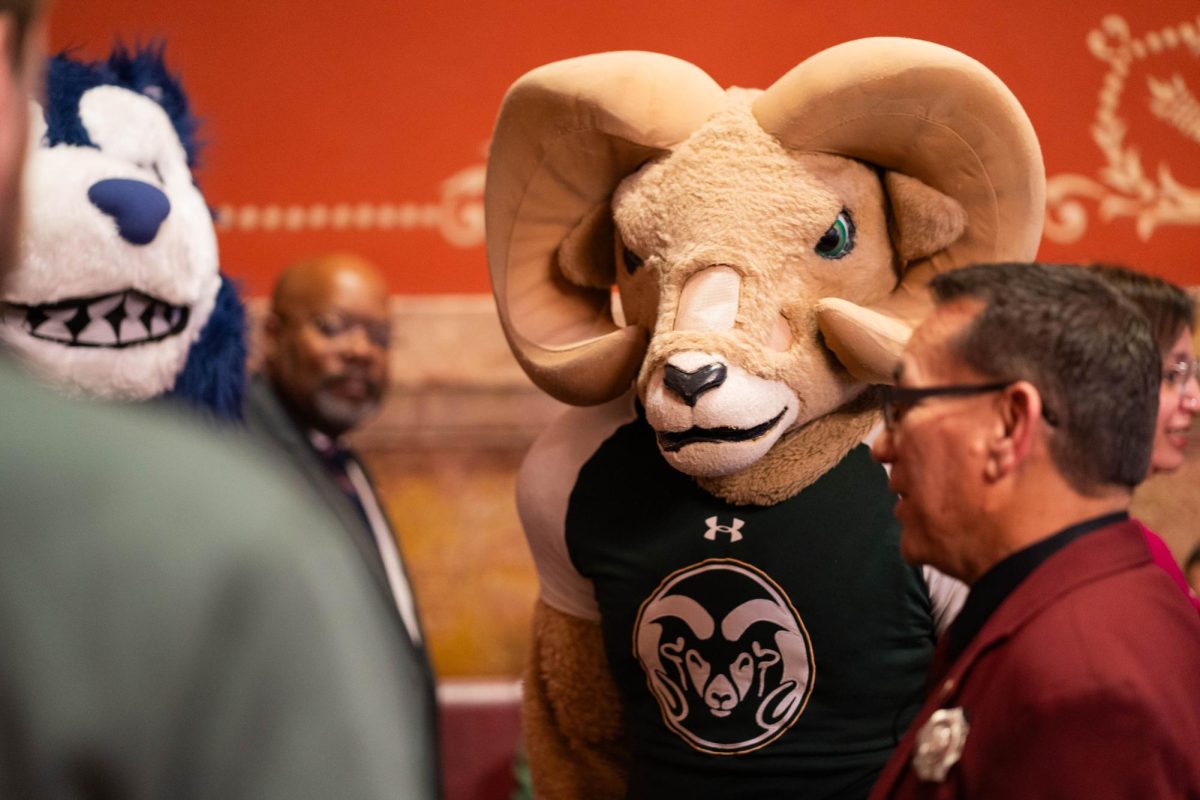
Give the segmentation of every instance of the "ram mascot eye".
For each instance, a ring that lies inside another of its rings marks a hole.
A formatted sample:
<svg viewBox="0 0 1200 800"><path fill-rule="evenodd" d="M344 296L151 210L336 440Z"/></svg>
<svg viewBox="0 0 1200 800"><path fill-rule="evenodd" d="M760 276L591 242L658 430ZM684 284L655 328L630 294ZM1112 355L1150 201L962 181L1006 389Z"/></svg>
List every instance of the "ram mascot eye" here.
<svg viewBox="0 0 1200 800"><path fill-rule="evenodd" d="M843 208L833 223L818 241L814 248L817 255L829 260L835 260L843 258L853 250L855 243L856 229L849 211Z"/></svg>
<svg viewBox="0 0 1200 800"><path fill-rule="evenodd" d="M626 246L622 254L623 261L627 270L628 274L633 275L644 263L644 259L639 256Z"/></svg>

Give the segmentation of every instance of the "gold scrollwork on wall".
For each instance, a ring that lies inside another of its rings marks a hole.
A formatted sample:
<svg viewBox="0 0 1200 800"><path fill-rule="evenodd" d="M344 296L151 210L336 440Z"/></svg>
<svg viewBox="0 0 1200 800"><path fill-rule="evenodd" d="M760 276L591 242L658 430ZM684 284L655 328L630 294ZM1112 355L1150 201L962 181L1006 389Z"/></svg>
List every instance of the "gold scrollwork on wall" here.
<svg viewBox="0 0 1200 800"><path fill-rule="evenodd" d="M1045 235L1051 242L1068 243L1077 241L1087 232L1090 204L1095 203L1097 217L1104 223L1120 218L1133 219L1139 239L1148 240L1159 225L1200 225L1200 189L1178 181L1165 161L1148 170L1137 144L1130 140L1128 116L1121 104L1141 101L1156 120L1196 144L1200 144L1200 104L1183 74L1151 74L1156 57L1175 51L1200 59L1200 18L1134 38L1124 17L1108 14L1086 39L1089 51L1108 67L1099 95L1099 102L1090 132L1105 161L1094 176L1060 174L1049 178ZM1146 65L1145 83L1130 80L1133 67L1141 61ZM1140 90L1145 93L1135 98L1124 97Z"/></svg>

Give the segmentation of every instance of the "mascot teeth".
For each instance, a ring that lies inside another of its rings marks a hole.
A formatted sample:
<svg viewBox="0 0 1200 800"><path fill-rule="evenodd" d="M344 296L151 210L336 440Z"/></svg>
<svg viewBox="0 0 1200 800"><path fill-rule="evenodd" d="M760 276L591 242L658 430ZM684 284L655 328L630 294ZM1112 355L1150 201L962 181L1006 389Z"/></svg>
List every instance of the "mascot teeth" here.
<svg viewBox="0 0 1200 800"><path fill-rule="evenodd" d="M190 313L189 307L173 305L135 290L127 290L99 296L76 298L40 305L5 304L5 324L19 327L34 338L75 347L95 347L120 348L155 342L178 334L186 328Z"/></svg>

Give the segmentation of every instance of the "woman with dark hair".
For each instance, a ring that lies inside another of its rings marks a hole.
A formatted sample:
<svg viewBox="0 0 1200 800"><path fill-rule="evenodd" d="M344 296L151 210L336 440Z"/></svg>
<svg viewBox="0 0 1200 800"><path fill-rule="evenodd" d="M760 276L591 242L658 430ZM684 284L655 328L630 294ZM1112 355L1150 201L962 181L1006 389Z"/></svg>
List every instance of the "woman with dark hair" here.
<svg viewBox="0 0 1200 800"><path fill-rule="evenodd" d="M1194 348L1195 304L1182 289L1162 279L1115 266L1097 265L1092 268L1115 288L1139 306L1149 321L1163 360L1163 375L1160 387L1159 409L1149 470L1150 474L1172 472L1183 464L1192 417L1200 411L1200 364ZM1155 561L1188 596L1194 606L1200 611L1200 599L1189 587L1178 564L1161 538L1143 525L1144 535Z"/></svg>

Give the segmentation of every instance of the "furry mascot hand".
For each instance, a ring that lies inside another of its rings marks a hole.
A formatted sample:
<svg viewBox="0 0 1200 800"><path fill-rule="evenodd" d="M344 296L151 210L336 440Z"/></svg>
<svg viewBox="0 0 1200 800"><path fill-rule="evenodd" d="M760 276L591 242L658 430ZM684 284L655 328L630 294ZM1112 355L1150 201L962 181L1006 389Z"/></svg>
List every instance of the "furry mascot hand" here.
<svg viewBox="0 0 1200 800"><path fill-rule="evenodd" d="M505 96L493 138L485 196L489 266L502 327L520 364L540 389L575 406L546 430L528 455L518 482L518 506L539 574L540 592L526 692L526 735L535 789L547 797L864 797L918 704L934 640L962 601L962 585L903 563L887 477L861 443L878 419L877 383L888 381L912 326L929 306L925 287L931 274L973 262L1023 260L1035 255L1044 215L1044 173L1036 136L1015 98L989 70L960 53L926 42L886 38L848 42L807 59L766 90L723 89L698 68L665 55L633 52L599 54L546 65L520 78Z"/></svg>
<svg viewBox="0 0 1200 800"><path fill-rule="evenodd" d="M164 395L175 396L220 418L240 418L245 377L244 312L233 285L219 274L216 238L210 211L192 176L197 151L196 124L179 81L167 72L159 46L129 52L119 46L105 62L83 63L62 54L48 64L45 108L36 108L25 182L26 203L19 262L4 291L4 317L0 337L37 373L68 392L125 400L145 400Z"/></svg>

